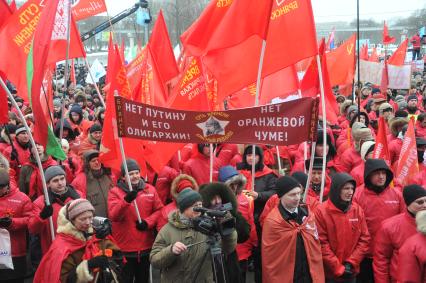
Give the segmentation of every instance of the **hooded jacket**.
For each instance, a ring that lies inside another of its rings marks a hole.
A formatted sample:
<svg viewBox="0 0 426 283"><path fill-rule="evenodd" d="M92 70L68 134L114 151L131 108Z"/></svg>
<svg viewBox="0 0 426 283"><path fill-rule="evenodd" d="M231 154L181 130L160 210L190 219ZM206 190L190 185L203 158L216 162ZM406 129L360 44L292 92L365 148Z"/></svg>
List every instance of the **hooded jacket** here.
<svg viewBox="0 0 426 283"><path fill-rule="evenodd" d="M333 178L333 180L328 200L317 207L315 214L321 246L323 260L326 277L333 280L340 281L339 277L343 274L345 269L344 264L346 262L350 263L354 269L354 273L359 273L360 269L360 264L369 249L370 236L368 230L363 211L357 203L345 203L341 201L340 194L341 190L345 183L351 182L355 185L355 181L347 174L336 174Z"/></svg>
<svg viewBox="0 0 426 283"><path fill-rule="evenodd" d="M372 257L375 242L376 234L381 225L382 221L405 211L406 207L401 193L397 190L389 187L389 185L393 179L393 175L389 168L383 160L379 159L367 159L365 166L364 179L364 184L356 188L356 190L352 201L359 204L364 211L369 232L372 239L370 243L370 249L368 257ZM370 174L377 170L386 170L387 178L384 188L377 188L370 183Z"/></svg>
<svg viewBox="0 0 426 283"><path fill-rule="evenodd" d="M175 169L166 165L163 168L158 174L158 176L155 185L158 194L160 198L164 205L165 205L170 201L171 197L171 188L173 180L179 175L179 172ZM167 223L167 216L165 220Z"/></svg>
<svg viewBox="0 0 426 283"><path fill-rule="evenodd" d="M181 220L181 213L177 210L170 214L168 223L161 229L156 238L150 254L150 261L153 267L161 270L161 283L182 282L192 282L197 275L196 272L200 263L202 265L195 282L209 283L213 281L211 257L208 254L203 262L204 256L208 248L208 244L204 243L207 239L206 235L192 229L191 224ZM221 243L222 251L226 256L235 249L237 236L235 231L228 236L223 237ZM193 246L179 256L172 253L172 245L179 241L186 245L203 242L199 244Z"/></svg>
<svg viewBox="0 0 426 283"><path fill-rule="evenodd" d="M138 220L134 205L134 202L128 203L123 199L129 191L126 183L122 180L117 181L117 186L110 190L108 196L108 214L112 222L112 235L123 252L137 253L151 249L152 244L154 240L153 228L155 227L157 220L160 215L163 205L154 187L146 183L141 179L136 199L137 206L139 210L140 216L148 225L148 229L144 231L137 230L136 223Z"/></svg>
<svg viewBox="0 0 426 283"><path fill-rule="evenodd" d="M193 151L195 152L193 156L184 163L182 172L193 177L199 185L209 183L210 175L210 157L204 155L199 151L197 146L194 146ZM213 165L213 181L217 181L218 177L218 170L220 166L218 159L214 156Z"/></svg>
<svg viewBox="0 0 426 283"><path fill-rule="evenodd" d="M14 183L10 182L9 187L10 192L0 198L0 218L5 217L11 217L12 219L11 225L5 228L10 233L11 247L11 251L12 257L20 257L26 255L26 248L27 238L26 234L27 229L28 221L31 215L32 209L32 203L28 196L21 192L19 190Z"/></svg>

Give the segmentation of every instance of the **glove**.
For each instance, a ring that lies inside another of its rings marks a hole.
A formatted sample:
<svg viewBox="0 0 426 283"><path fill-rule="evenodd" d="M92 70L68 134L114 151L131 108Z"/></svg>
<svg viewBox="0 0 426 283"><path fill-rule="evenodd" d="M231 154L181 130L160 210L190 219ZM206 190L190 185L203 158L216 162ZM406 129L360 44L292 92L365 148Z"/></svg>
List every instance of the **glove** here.
<svg viewBox="0 0 426 283"><path fill-rule="evenodd" d="M144 231L148 229L148 223L144 220L142 219L140 224L137 220L136 223L136 229L140 231Z"/></svg>
<svg viewBox="0 0 426 283"><path fill-rule="evenodd" d="M4 217L0 218L0 228L5 228L9 227L12 223L12 218L10 217Z"/></svg>
<svg viewBox="0 0 426 283"><path fill-rule="evenodd" d="M41 210L40 214L39 214L42 219L46 219L51 216L53 215L53 209L52 205L45 205L43 209Z"/></svg>
<svg viewBox="0 0 426 283"><path fill-rule="evenodd" d="M124 200L128 203L130 203L136 199L138 191L134 190L133 190L129 192L128 192L124 198Z"/></svg>
<svg viewBox="0 0 426 283"><path fill-rule="evenodd" d="M353 268L351 264L347 262L345 262L344 265L345 268L344 272L341 276L342 279L348 279L352 278L354 274L353 273Z"/></svg>
<svg viewBox="0 0 426 283"><path fill-rule="evenodd" d="M89 260L88 261L88 268L90 269L99 268L104 269L108 268L109 264L108 262L108 258L106 256L102 255L103 256L98 256L93 258Z"/></svg>

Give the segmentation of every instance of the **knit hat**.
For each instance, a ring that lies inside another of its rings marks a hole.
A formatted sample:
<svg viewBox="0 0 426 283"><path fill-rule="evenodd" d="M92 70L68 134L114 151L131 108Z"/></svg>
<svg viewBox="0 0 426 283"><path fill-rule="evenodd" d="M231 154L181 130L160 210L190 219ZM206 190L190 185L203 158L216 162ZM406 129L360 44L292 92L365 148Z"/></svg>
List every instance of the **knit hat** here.
<svg viewBox="0 0 426 283"><path fill-rule="evenodd" d="M418 199L424 197L426 197L426 189L421 186L414 184L410 185L408 185L403 188L403 197L406 204L406 206L408 206L413 202Z"/></svg>
<svg viewBox="0 0 426 283"><path fill-rule="evenodd" d="M136 160L132 159L127 159L126 162L128 170L128 172L135 171L140 171L140 167L137 162ZM125 176L125 173L124 162L121 166L121 176Z"/></svg>
<svg viewBox="0 0 426 283"><path fill-rule="evenodd" d="M176 192L179 193L185 189L187 189L188 188L193 190L194 189L194 185L190 180L186 179L182 179L177 185Z"/></svg>
<svg viewBox="0 0 426 283"><path fill-rule="evenodd" d="M294 178L289 176L283 176L277 179L275 186L275 189L277 192L278 197L280 198L292 190L297 187L302 188L301 184Z"/></svg>
<svg viewBox="0 0 426 283"><path fill-rule="evenodd" d="M10 179L9 175L8 170L4 169L0 169L0 187L2 187L9 184Z"/></svg>
<svg viewBox="0 0 426 283"><path fill-rule="evenodd" d="M92 211L94 214L95 210L92 205L88 200L79 198L79 199L72 200L72 201L67 204L67 208L66 212L67 218L68 220L72 220L76 218L79 215L87 211Z"/></svg>
<svg viewBox="0 0 426 283"><path fill-rule="evenodd" d="M90 127L90 128L89 132L92 133L96 132L97 131L102 131L102 126L96 123L94 124Z"/></svg>
<svg viewBox="0 0 426 283"><path fill-rule="evenodd" d="M198 201L202 201L202 199L201 195L197 192L191 189L187 188L182 191L178 194L177 201L177 205L181 213L182 212L184 211Z"/></svg>
<svg viewBox="0 0 426 283"><path fill-rule="evenodd" d="M292 177L298 181L302 186L303 187L305 187L307 182L308 176L308 175L301 171L297 171L295 172L290 176Z"/></svg>
<svg viewBox="0 0 426 283"><path fill-rule="evenodd" d="M372 135L371 130L363 124L358 122L355 122L352 128L352 136L354 140L354 146L357 152L360 152L360 142L363 141L373 140L374 139ZM357 124L361 124L362 125L361 127Z"/></svg>
<svg viewBox="0 0 426 283"><path fill-rule="evenodd" d="M62 105L61 100L57 98L58 99L54 99L53 101L53 105L56 107L61 107Z"/></svg>
<svg viewBox="0 0 426 283"><path fill-rule="evenodd" d="M397 103L398 107L399 110L403 110L407 108L408 106L407 102L405 101L401 101ZM407 115L408 117L408 114Z"/></svg>
<svg viewBox="0 0 426 283"><path fill-rule="evenodd" d="M10 134L12 134L16 133L16 129L18 128L16 125L12 124L7 124L4 128L4 130Z"/></svg>
<svg viewBox="0 0 426 283"><path fill-rule="evenodd" d="M321 157L315 157L314 160L312 169L322 170L322 166L323 158ZM311 159L307 159L306 161L305 159L305 166L306 170L309 170L310 160Z"/></svg>
<svg viewBox="0 0 426 283"><path fill-rule="evenodd" d="M414 94L410 95L407 97L407 102L411 101L409 100L414 100L418 101L418 97Z"/></svg>
<svg viewBox="0 0 426 283"><path fill-rule="evenodd" d="M21 125L17 127L15 131L15 134L16 136L22 133L27 132L26 128L24 127L26 126Z"/></svg>
<svg viewBox="0 0 426 283"><path fill-rule="evenodd" d="M394 100L397 104L398 103L402 101L405 101L405 99L403 95L397 95Z"/></svg>
<svg viewBox="0 0 426 283"><path fill-rule="evenodd" d="M76 104L74 104L71 108L69 112L71 113L69 114L74 113L76 113L80 115L84 114L83 113L82 108L81 109L80 105Z"/></svg>
<svg viewBox="0 0 426 283"><path fill-rule="evenodd" d="M351 113L354 113L355 111L355 115L358 111L358 106L356 105L352 105L348 107L346 111L346 117L349 121Z"/></svg>
<svg viewBox="0 0 426 283"><path fill-rule="evenodd" d="M89 150L84 153L84 159L87 163L91 161L94 158L99 157L99 151L95 150Z"/></svg>
<svg viewBox="0 0 426 283"><path fill-rule="evenodd" d="M47 183L53 178L57 176L62 175L66 176L66 174L62 167L58 165L54 165L56 166L51 166L46 169L44 174L45 176L46 183Z"/></svg>
<svg viewBox="0 0 426 283"><path fill-rule="evenodd" d="M381 94L381 92L379 88L372 88L372 92L371 90L372 95L379 93L377 94Z"/></svg>
<svg viewBox="0 0 426 283"><path fill-rule="evenodd" d="M237 170L232 166L228 165L229 166L224 166L219 169L219 174L218 178L220 182L225 182L232 177L237 175L239 174Z"/></svg>
<svg viewBox="0 0 426 283"><path fill-rule="evenodd" d="M366 156L371 152L373 151L375 146L375 142L373 141L366 141L362 144L361 148L360 153L362 160L366 161Z"/></svg>
<svg viewBox="0 0 426 283"><path fill-rule="evenodd" d="M379 111L382 115L384 113L382 112L388 111L392 111L394 110L391 104L387 103L382 103L379 107Z"/></svg>

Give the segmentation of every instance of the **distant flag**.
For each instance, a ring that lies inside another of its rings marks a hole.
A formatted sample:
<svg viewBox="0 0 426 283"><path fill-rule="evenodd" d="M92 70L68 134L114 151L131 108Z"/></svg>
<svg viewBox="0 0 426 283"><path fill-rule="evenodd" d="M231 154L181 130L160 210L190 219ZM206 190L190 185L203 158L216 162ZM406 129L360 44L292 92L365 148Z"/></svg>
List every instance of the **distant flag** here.
<svg viewBox="0 0 426 283"><path fill-rule="evenodd" d="M404 137L400 155L395 176L396 181L399 185L404 186L411 183L414 177L418 174L419 170L417 152L414 122L414 117L412 117L409 122L408 128Z"/></svg>
<svg viewBox="0 0 426 283"><path fill-rule="evenodd" d="M327 41L327 45L326 46L327 50L333 50L335 47L335 41L334 43L335 37L335 29L334 26L331 32Z"/></svg>
<svg viewBox="0 0 426 283"><path fill-rule="evenodd" d="M388 62L388 64L393 65L400 66L404 65L405 58L408 44L408 39L407 39L403 41L398 48L392 55L389 59Z"/></svg>
<svg viewBox="0 0 426 283"><path fill-rule="evenodd" d="M72 13L76 21L79 21L95 15L103 12L107 12L107 8L104 0L77 0L72 6Z"/></svg>
<svg viewBox="0 0 426 283"><path fill-rule="evenodd" d="M93 78L95 81L93 82L91 78L90 74L87 75L86 80L87 83L93 83L91 84L98 83L100 78L106 75L106 73L105 69L98 59L96 59L92 64L91 68L89 70L93 77Z"/></svg>
<svg viewBox="0 0 426 283"><path fill-rule="evenodd" d="M395 42L395 38L390 36L389 35L388 26L387 28L386 22L384 22L383 35L383 44L387 45L388 44L394 43Z"/></svg>

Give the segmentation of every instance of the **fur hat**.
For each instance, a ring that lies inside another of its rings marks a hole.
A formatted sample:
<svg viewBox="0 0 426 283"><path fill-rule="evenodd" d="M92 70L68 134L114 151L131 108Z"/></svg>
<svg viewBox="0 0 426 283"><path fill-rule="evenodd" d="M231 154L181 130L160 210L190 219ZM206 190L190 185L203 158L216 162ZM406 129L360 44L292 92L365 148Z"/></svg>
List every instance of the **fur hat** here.
<svg viewBox="0 0 426 283"><path fill-rule="evenodd" d="M373 151L375 146L375 141L366 141L362 144L361 148L360 153L362 160L366 161L366 157L369 153Z"/></svg>
<svg viewBox="0 0 426 283"><path fill-rule="evenodd" d="M379 113L382 114L383 114L384 111L389 110L387 111L391 110L393 112L394 109L393 108L391 104L387 103L382 103L379 107Z"/></svg>
<svg viewBox="0 0 426 283"><path fill-rule="evenodd" d="M393 117L389 122L389 127L391 132L394 137L397 137L399 133L403 126L408 125L408 120L407 118L397 117Z"/></svg>
<svg viewBox="0 0 426 283"><path fill-rule="evenodd" d="M345 115L346 117L346 111L348 107L352 105L352 101L351 100L347 100L343 102L340 106L340 113L341 115Z"/></svg>
<svg viewBox="0 0 426 283"><path fill-rule="evenodd" d="M360 149L361 141L375 140L374 139L370 129L363 124L359 122L355 122L352 128L352 136L354 141L354 145L357 152L360 152L361 148ZM357 125L359 124L363 125L361 126Z"/></svg>
<svg viewBox="0 0 426 283"><path fill-rule="evenodd" d="M424 211L419 211L416 215L416 219L417 231L418 231L424 235L426 235L426 210L422 210Z"/></svg>
<svg viewBox="0 0 426 283"><path fill-rule="evenodd" d="M205 207L209 207L211 201L214 197L218 195L221 197L223 205L224 204L229 203L233 204L232 205L231 215L236 216L238 208L238 204L235 195L228 186L223 183L216 182L214 183L209 183L200 187L200 193L202 197L203 205Z"/></svg>
<svg viewBox="0 0 426 283"><path fill-rule="evenodd" d="M77 216L87 211L92 211L94 214L95 210L93 206L88 200L79 198L79 199L72 200L72 201L67 204L67 208L66 213L68 219L71 220L75 219Z"/></svg>
<svg viewBox="0 0 426 283"><path fill-rule="evenodd" d="M197 183L195 179L191 176L184 174L179 174L173 181L170 188L170 193L173 199L177 199L178 194L186 188L191 188L192 190L199 191L199 188Z"/></svg>

